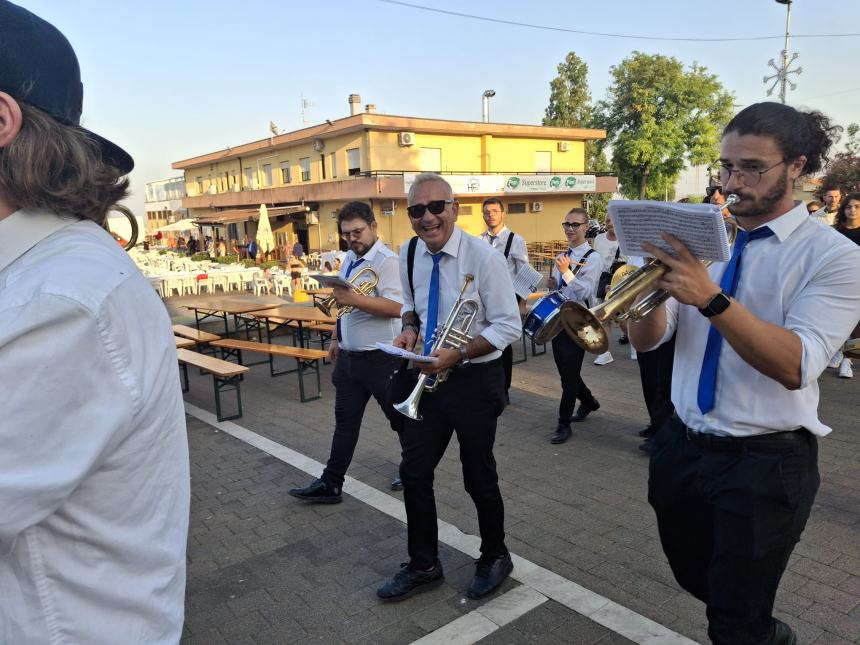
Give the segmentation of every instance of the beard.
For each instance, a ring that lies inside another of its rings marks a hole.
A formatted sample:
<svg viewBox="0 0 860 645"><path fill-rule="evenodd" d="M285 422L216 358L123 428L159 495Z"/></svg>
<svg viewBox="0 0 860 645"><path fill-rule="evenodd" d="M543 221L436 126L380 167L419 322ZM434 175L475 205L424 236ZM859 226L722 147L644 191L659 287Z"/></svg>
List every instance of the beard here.
<svg viewBox="0 0 860 645"><path fill-rule="evenodd" d="M733 191L741 198L741 202L729 209L731 213L737 217L749 217L753 218L772 214L776 206L782 201L788 189L788 169L784 168L782 174L768 191L754 200L750 200L742 191Z"/></svg>

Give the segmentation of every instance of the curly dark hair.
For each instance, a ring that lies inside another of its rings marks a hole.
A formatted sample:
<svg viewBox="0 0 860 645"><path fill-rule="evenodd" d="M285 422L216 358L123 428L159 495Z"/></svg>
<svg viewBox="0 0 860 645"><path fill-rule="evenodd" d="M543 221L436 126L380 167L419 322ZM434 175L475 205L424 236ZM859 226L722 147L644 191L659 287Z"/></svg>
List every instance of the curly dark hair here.
<svg viewBox="0 0 860 645"><path fill-rule="evenodd" d="M733 132L743 135L767 136L773 138L779 146L785 161L794 160L803 155L807 159L802 174L812 174L822 169L828 163L828 153L831 147L838 140L842 130L841 126L833 125L828 117L818 111L802 112L792 107L774 102L763 102L748 106L733 117L723 131L723 135Z"/></svg>
<svg viewBox="0 0 860 645"><path fill-rule="evenodd" d="M840 204L834 224L835 228L838 230L844 229L847 219L845 215L845 211L848 203L853 200L854 201L860 202L860 192L855 192L845 195Z"/></svg>
<svg viewBox="0 0 860 645"><path fill-rule="evenodd" d="M127 195L128 181L119 170L103 160L101 146L80 128L62 124L41 110L23 101L19 101L23 119L21 130L10 145L0 148L0 193L17 208L46 209L61 215L102 223L112 207Z"/></svg>
<svg viewBox="0 0 860 645"><path fill-rule="evenodd" d="M340 230L341 223L344 221L359 218L369 225L376 221L371 207L367 203L358 201L353 201L345 204L337 213L337 218L338 230Z"/></svg>

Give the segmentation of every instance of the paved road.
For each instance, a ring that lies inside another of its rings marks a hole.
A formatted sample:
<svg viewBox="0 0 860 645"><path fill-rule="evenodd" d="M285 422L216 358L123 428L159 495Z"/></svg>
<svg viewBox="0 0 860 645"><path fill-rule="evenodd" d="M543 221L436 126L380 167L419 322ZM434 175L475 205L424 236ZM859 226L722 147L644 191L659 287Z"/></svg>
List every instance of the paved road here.
<svg viewBox="0 0 860 645"><path fill-rule="evenodd" d="M190 536L186 641L197 643L405 643L492 610L464 597L472 571L471 557L457 548L441 547L447 585L397 605L379 604L373 590L406 559L405 526L398 520L349 495L337 506L305 505L285 495L286 489L309 482L312 476L195 418L189 417L193 498ZM549 353L515 367L512 403L500 419L496 452L501 487L506 501L507 546L518 556L694 640L707 643L704 606L679 589L662 554L653 515L646 500L647 459L637 449L636 431L646 423L636 365L617 344L613 346L616 362L602 368L587 363L582 374L603 407L576 427L572 439L562 446L550 446L559 388ZM860 432L854 419L860 384L838 379L831 369L821 379L823 419L835 429L821 444L822 484L810 522L785 574L777 599L777 614L796 628L802 643L860 643ZM319 462L327 459L333 421L330 367L323 368L323 400L300 404L295 376L269 377L266 365L254 368L241 387L246 414L236 424ZM494 631L482 643L588 643L629 642L610 629L551 599ZM370 404L350 476L390 496L387 485L397 466L400 448L378 409ZM464 493L456 446L451 445L437 472L436 487L439 517L468 534L478 534L472 500ZM210 378L191 371L191 390L185 399L202 410L214 411ZM515 591L523 585L511 579L496 596Z"/></svg>

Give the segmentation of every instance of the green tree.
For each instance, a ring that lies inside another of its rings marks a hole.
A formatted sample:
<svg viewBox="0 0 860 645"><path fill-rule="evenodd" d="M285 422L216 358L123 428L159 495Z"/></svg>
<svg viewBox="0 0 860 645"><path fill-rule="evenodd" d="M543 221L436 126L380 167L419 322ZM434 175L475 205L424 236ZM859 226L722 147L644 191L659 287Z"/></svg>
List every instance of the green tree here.
<svg viewBox="0 0 860 645"><path fill-rule="evenodd" d="M725 90L715 75L708 74L706 68L694 63L687 71L676 58L635 52L620 64L611 68L613 81L608 91L608 98L596 106L595 122L607 130L607 140L612 146L612 167L618 175L621 193L629 198L662 199L669 192L686 164L696 165L713 161L719 154L718 147L721 131L731 116L733 96Z"/></svg>
<svg viewBox="0 0 860 645"><path fill-rule="evenodd" d="M587 80L588 65L573 52L569 52L564 61L557 66L558 75L550 82L550 97L542 123L546 126L574 128L585 128L594 127L594 112ZM587 171L609 172L610 166L603 150L602 141L590 141L585 143L585 166ZM612 195L608 193L596 193L590 199L591 214L601 219L605 217L606 205Z"/></svg>
<svg viewBox="0 0 860 645"><path fill-rule="evenodd" d="M860 126L851 123L846 129L848 137L845 146L845 150L835 154L822 178L822 188L832 186L838 187L845 193L860 191L860 135Z"/></svg>

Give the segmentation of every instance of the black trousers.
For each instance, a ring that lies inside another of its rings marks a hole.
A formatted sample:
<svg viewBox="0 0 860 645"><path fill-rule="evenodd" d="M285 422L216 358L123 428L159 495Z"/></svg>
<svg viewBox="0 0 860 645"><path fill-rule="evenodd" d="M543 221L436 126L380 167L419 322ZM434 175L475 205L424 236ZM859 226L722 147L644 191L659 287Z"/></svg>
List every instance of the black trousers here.
<svg viewBox="0 0 860 645"><path fill-rule="evenodd" d="M408 533L408 550L412 566L425 569L434 565L438 557L437 516L433 486L435 469L444 454L453 432L457 434L465 487L476 507L481 538L481 554L489 558L504 555L507 551L504 542L504 506L499 487L493 448L498 417L504 408L503 372L500 359L455 369L437 391L423 394L420 405L423 421L408 420L400 436L402 451L400 474L403 484Z"/></svg>
<svg viewBox="0 0 860 645"><path fill-rule="evenodd" d="M347 470L351 462L358 439L362 420L366 405L372 395L382 408L389 377L399 364L399 359L378 350L364 352L353 352L341 351L335 365L332 375L332 382L336 390L335 401L335 430L332 442L330 456L322 476L323 481L341 488Z"/></svg>
<svg viewBox="0 0 860 645"><path fill-rule="evenodd" d="M561 381L562 394L559 406L558 419L559 424L565 425L569 424L574 411L577 399L583 402L593 403L594 397L582 379L580 373L585 352L563 331L552 340L552 347L553 355Z"/></svg>
<svg viewBox="0 0 860 645"><path fill-rule="evenodd" d="M503 350L501 359L504 375L504 388L505 392L508 392L511 386L512 380L513 350L512 345L509 345Z"/></svg>
<svg viewBox="0 0 860 645"><path fill-rule="evenodd" d="M637 360L639 368L643 394L649 416L649 425L656 430L662 426L671 416L674 412L674 407L671 400L673 362L675 345L675 335L671 339L652 351L637 353Z"/></svg>
<svg viewBox="0 0 860 645"><path fill-rule="evenodd" d="M775 593L791 553L807 521L819 483L816 438L806 430L741 439L715 438L712 446L688 438L684 424L674 415L657 433L650 461L648 496L656 513L662 545L678 584L706 604L710 639L717 645L763 644L774 642L772 611Z"/></svg>

